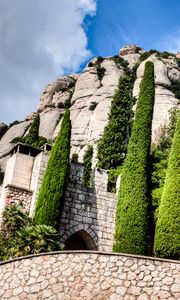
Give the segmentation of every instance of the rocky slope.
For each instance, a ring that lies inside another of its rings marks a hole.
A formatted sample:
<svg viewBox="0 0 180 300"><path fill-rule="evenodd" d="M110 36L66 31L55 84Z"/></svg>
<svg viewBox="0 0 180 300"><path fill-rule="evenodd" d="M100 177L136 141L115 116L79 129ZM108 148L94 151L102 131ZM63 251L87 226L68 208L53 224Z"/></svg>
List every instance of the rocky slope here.
<svg viewBox="0 0 180 300"><path fill-rule="evenodd" d="M102 134L107 121L108 113L110 108L112 97L117 87L119 78L126 73L126 66L118 60L118 56L113 57L101 58L95 58L89 62L81 74L75 74L61 77L46 86L41 96L37 111L40 113L40 124L39 135L43 136L50 140L55 138L60 127L60 120L65 108L70 106L72 126L71 145L71 155L76 152L79 156L79 161L82 161L84 152L88 143L92 144L95 150L98 141ZM139 64L136 73L137 77L134 84L133 93L134 97L138 98L140 83L143 75L145 62L148 60L154 61L155 71L155 102L152 129L152 142L156 141L156 138L161 127L168 123L169 117L169 110L178 105L178 100L171 90L171 79L180 80L180 71L176 56L168 55L167 58L159 57L154 53L145 60L141 62L142 56L144 50L134 45L123 47L119 52L119 56L128 62L128 67L132 70L135 65ZM10 142L16 137L21 137L27 133L28 128L32 121L33 113L23 121L12 126L8 129L5 124L0 123L0 166L4 169L10 151L14 145ZM96 151L94 151L94 164L96 159Z"/></svg>

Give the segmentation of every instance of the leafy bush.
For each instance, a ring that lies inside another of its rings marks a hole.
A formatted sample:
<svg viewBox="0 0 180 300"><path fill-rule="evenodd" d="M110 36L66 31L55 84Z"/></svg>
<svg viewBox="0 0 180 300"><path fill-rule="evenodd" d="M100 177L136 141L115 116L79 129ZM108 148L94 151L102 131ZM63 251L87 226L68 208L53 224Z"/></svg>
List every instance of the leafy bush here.
<svg viewBox="0 0 180 300"><path fill-rule="evenodd" d="M171 91L176 95L174 96L178 99L180 99L180 80L171 79Z"/></svg>
<svg viewBox="0 0 180 300"><path fill-rule="evenodd" d="M88 145L87 150L84 155L83 157L83 161L84 167L82 181L82 185L87 188L90 187L91 187L92 179L91 180L92 166L92 161L93 151L93 147L90 145Z"/></svg>
<svg viewBox="0 0 180 300"><path fill-rule="evenodd" d="M61 129L57 137L53 146L44 176L42 182L36 204L34 219L35 224L43 224L52 226L56 228L58 224L60 211L60 206L62 203L68 169L69 160L70 144L70 132L71 128L70 121L70 113L68 109L64 115L62 123Z"/></svg>
<svg viewBox="0 0 180 300"><path fill-rule="evenodd" d="M13 121L13 122L9 124L8 128L12 128L11 127L20 123L20 121L17 120Z"/></svg>
<svg viewBox="0 0 180 300"><path fill-rule="evenodd" d="M140 57L140 62L144 61L145 60L153 54L156 53L158 54L159 52L156 50L152 49L149 51L147 51L141 54Z"/></svg>
<svg viewBox="0 0 180 300"><path fill-rule="evenodd" d="M148 165L148 161L150 149L151 135L151 128L154 100L154 68L152 62L146 62L144 74L140 88L140 93L136 109L135 120L133 124L132 133L129 141L127 155L124 163L118 200L116 215L116 219L115 242L113 250L119 252L138 254L145 254L147 250L147 240L148 218L148 184L147 179Z"/></svg>
<svg viewBox="0 0 180 300"><path fill-rule="evenodd" d="M13 258L14 258L31 254L35 254L45 252L49 252L53 251L62 250L62 246L58 240L57 239L57 233L55 229L49 226L43 225L36 225L34 226L33 226L21 228L16 232L15 236L11 239L10 240L8 248L8 258L9 256Z"/></svg>
<svg viewBox="0 0 180 300"><path fill-rule="evenodd" d="M177 58L178 69L179 67L180 69L180 58Z"/></svg>
<svg viewBox="0 0 180 300"><path fill-rule="evenodd" d="M92 111L94 111L98 103L96 102L91 102L90 107L89 105L89 110Z"/></svg>
<svg viewBox="0 0 180 300"><path fill-rule="evenodd" d="M122 166L119 166L115 169L111 169L109 170L108 179L108 191L112 193L116 193L116 184L118 176L122 173Z"/></svg>
<svg viewBox="0 0 180 300"><path fill-rule="evenodd" d="M101 64L104 60L104 58L100 56L99 55L96 59L96 63Z"/></svg>
<svg viewBox="0 0 180 300"><path fill-rule="evenodd" d="M100 85L101 87L101 82L105 74L106 70L104 67L101 67L101 63L103 62L104 58L103 58L100 56L96 58L96 61L94 65L96 68L97 73L99 81L100 81Z"/></svg>
<svg viewBox="0 0 180 300"><path fill-rule="evenodd" d="M31 145L37 144L36 143L38 140L39 136L39 132L40 118L39 114L37 114L34 119L31 125L28 133L24 138L24 143Z"/></svg>
<svg viewBox="0 0 180 300"><path fill-rule="evenodd" d="M4 178L4 173L1 168L1 165L0 168L0 186L3 182Z"/></svg>
<svg viewBox="0 0 180 300"><path fill-rule="evenodd" d="M128 135L131 128L133 114L132 110L133 102L134 104L131 94L131 88L130 90L131 81L129 77L125 76L120 78L117 91L115 93L112 100L110 112L108 118L108 123L104 130L103 135L99 142L97 147L98 151L97 155L98 161L98 166L104 169L116 168L117 166L121 165L124 160L124 157L127 149Z"/></svg>
<svg viewBox="0 0 180 300"><path fill-rule="evenodd" d="M101 82L105 74L106 70L104 67L98 66L96 67L98 68L96 68L99 81Z"/></svg>
<svg viewBox="0 0 180 300"><path fill-rule="evenodd" d="M88 65L88 67L93 67L95 65L91 62L89 62Z"/></svg>
<svg viewBox="0 0 180 300"><path fill-rule="evenodd" d="M163 52L158 52L158 57L165 58L169 58L169 56L175 56L175 54L174 53L170 53L170 52L165 51Z"/></svg>
<svg viewBox="0 0 180 300"><path fill-rule="evenodd" d="M7 239L15 234L16 230L17 230L22 227L28 226L32 224L32 222L27 213L27 212L24 211L22 204L12 203L6 207L3 213L3 217L2 222L3 223L1 232L6 239Z"/></svg>
<svg viewBox="0 0 180 300"><path fill-rule="evenodd" d="M20 256L44 252L57 250L61 250L62 246L57 239L57 233L53 227L43 225L39 225L33 226L32 220L24 210L21 204L12 203L6 207L3 213L3 218L2 227L0 235L0 260L6 260L11 258L15 258Z"/></svg>
<svg viewBox="0 0 180 300"><path fill-rule="evenodd" d="M116 55L110 58L110 59L114 61L118 67L123 67L127 76L128 75L130 74L130 71L128 67L128 61L127 61L120 56L118 55Z"/></svg>
<svg viewBox="0 0 180 300"><path fill-rule="evenodd" d="M180 148L180 113L179 115L177 125L174 136L170 154L168 163L168 167L163 192L159 209L158 219L157 221L155 233L154 252L156 256L168 258L180 259L180 219L179 215L180 207L180 154L179 150Z"/></svg>
<svg viewBox="0 0 180 300"><path fill-rule="evenodd" d="M78 161L78 154L77 153L73 153L72 155L71 162L73 163L77 163Z"/></svg>

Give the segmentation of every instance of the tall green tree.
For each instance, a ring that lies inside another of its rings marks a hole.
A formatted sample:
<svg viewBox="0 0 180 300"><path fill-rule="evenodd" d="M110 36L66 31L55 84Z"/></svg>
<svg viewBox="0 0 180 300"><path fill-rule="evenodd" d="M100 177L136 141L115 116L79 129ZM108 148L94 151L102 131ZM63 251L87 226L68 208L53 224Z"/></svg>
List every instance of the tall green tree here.
<svg viewBox="0 0 180 300"><path fill-rule="evenodd" d="M68 169L69 160L70 144L70 133L71 129L70 118L70 113L68 109L64 115L62 123L61 129L57 137L54 145L52 149L45 173L42 182L36 204L34 219L35 224L43 224L48 225L53 227L57 227L59 219L60 209L60 205L62 201L66 180Z"/></svg>
<svg viewBox="0 0 180 300"><path fill-rule="evenodd" d="M133 102L131 92L131 78L128 76L122 76L119 81L118 88L115 93L112 100L110 112L108 118L108 123L105 128L104 133L98 144L98 151L97 155L98 161L98 166L104 169L114 168L122 164L127 148L127 140L129 132L129 129L131 126L133 112L132 114L132 108Z"/></svg>
<svg viewBox="0 0 180 300"><path fill-rule="evenodd" d="M180 259L180 112L179 114L175 132L172 145L168 163L168 167L166 175L165 183L160 204L158 216L155 233L154 251L155 255L160 257L169 258Z"/></svg>
<svg viewBox="0 0 180 300"><path fill-rule="evenodd" d="M151 133L151 128L154 100L154 67L152 62L146 62L144 73L140 88L140 93L137 105L134 123L133 124L131 137L128 146L127 155L124 164L121 181L116 214L116 221L115 238L114 251L127 253L140 254L145 254L147 247L148 210L148 193L147 174L148 160L150 151Z"/></svg>
<svg viewBox="0 0 180 300"><path fill-rule="evenodd" d="M32 145L36 143L39 137L39 132L40 118L39 114L37 114L34 119L31 125L28 133L27 136L24 137L24 143L26 143Z"/></svg>
<svg viewBox="0 0 180 300"><path fill-rule="evenodd" d="M91 187L92 175L92 163L93 151L93 147L92 145L88 145L87 149L83 157L84 171L83 169L82 185L85 187Z"/></svg>

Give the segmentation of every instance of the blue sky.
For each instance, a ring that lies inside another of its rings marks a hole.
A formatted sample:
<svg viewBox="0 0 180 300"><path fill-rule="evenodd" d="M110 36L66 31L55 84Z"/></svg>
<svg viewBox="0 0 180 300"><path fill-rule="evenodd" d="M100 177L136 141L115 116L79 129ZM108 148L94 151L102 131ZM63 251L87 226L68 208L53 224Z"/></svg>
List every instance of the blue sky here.
<svg viewBox="0 0 180 300"><path fill-rule="evenodd" d="M123 46L127 44L137 44L147 50L152 49L177 51L180 44L180 35L179 31L180 27L180 0L127 0L123 1L113 0L99 0L98 2L96 15L92 20L89 27L88 33L89 47L94 54L103 56L112 55L118 51ZM179 39L179 44L176 46L176 34ZM172 42L168 46L168 41ZM174 42L170 41L174 39Z"/></svg>
<svg viewBox="0 0 180 300"><path fill-rule="evenodd" d="M36 110L40 96L45 86L50 82L65 74L75 72L79 72L88 60L94 56L107 56L117 54L120 48L128 44L136 44L147 50L152 49L165 50L175 52L180 51L180 0L63 0L0 0L0 103L1 107L0 114L0 121L8 123L14 120L23 120L28 113Z"/></svg>

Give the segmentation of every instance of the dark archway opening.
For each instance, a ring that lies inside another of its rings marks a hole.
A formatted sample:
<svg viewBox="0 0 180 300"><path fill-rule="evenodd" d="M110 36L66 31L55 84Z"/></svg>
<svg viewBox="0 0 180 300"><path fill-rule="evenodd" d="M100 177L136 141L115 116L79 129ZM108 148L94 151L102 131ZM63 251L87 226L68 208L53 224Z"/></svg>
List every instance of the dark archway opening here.
<svg viewBox="0 0 180 300"><path fill-rule="evenodd" d="M81 230L73 234L67 239L65 243L65 247L64 250L97 250L97 248L93 240L85 230Z"/></svg>

